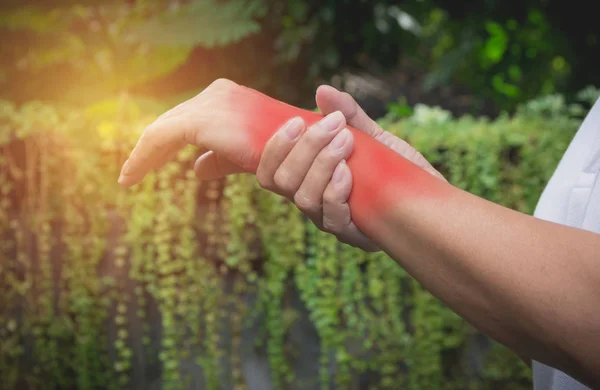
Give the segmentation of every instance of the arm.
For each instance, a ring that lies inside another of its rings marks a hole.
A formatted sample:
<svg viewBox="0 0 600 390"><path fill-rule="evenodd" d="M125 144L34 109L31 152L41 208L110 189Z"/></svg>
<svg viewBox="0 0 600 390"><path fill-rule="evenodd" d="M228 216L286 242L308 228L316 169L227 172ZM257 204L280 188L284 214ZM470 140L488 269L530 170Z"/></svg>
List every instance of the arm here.
<svg viewBox="0 0 600 390"><path fill-rule="evenodd" d="M436 178L363 132L350 128L355 146L347 161L354 181L348 203L352 218L361 231L395 259L429 290L475 326L519 353L556 367L590 385L599 385L600 359L600 325L600 274L593 265L600 253L600 239L597 235L537 220L493 204L462 191ZM150 169L163 165L176 150L190 143L210 151L220 174L242 171L256 172L265 146L277 129L293 116L299 116L310 125L316 123L323 116L278 102L254 91L221 80L200 95L163 115L145 131L122 170L121 185L128 186L138 183ZM219 157L228 164L216 164Z"/></svg>
<svg viewBox="0 0 600 390"><path fill-rule="evenodd" d="M444 201L423 197L397 203L382 214L378 214L368 225L366 235L372 239L432 293L476 327L518 353L557 368L591 386L600 386L600 235L547 222L507 209L452 187Z"/></svg>
<svg viewBox="0 0 600 390"><path fill-rule="evenodd" d="M338 180L331 180L324 191L301 196L313 200L295 204L305 213L317 204L322 204L323 214L317 217L315 223L323 222L325 230L337 235L341 240L357 246L381 247L414 276L431 292L481 330L508 346L521 356L535 359L561 369L582 381L597 385L600 320L596 309L600 304L600 274L597 270L600 253L600 236L594 234L549 223L504 208L449 186L442 180L430 181L430 191L421 196L411 197L401 192L391 201L376 187L378 176L356 177L365 174L342 162L334 169ZM317 90L317 101L324 114L340 109L352 124L390 149L414 162L437 179L442 178L418 153L403 141L386 132L367 116L351 97L328 87ZM391 205L386 211L368 216L355 215L357 186L371 186L375 189L372 201ZM282 164L271 162L273 153L268 145L260 162L264 169L279 173L299 164L299 158L291 155ZM361 236L352 225L350 213L371 240ZM377 165L381 159L374 159L373 172L385 172L391 168ZM316 159L336 159L326 147ZM331 172L321 168L323 178L309 181L329 180Z"/></svg>
<svg viewBox="0 0 600 390"><path fill-rule="evenodd" d="M600 258L600 235L539 220L494 204L450 186L417 152L401 140L384 131L363 112L353 99L332 89L319 88L316 100L324 113L340 110L357 127L365 130L365 134L377 140L396 155L380 153L370 157L358 140L347 165L328 148L323 148L314 161L332 161L325 167L320 164L320 176L307 174L299 167L314 159L301 140L295 145L281 145L275 136L266 146L261 163L262 177L306 177L300 186L286 180L266 187L288 197L319 226L335 234L344 241L363 247L381 247L431 292L479 329L511 348L521 356L532 358L558 368L583 382L597 386L600 367L600 276L598 269ZM409 175L405 165L393 166L400 154L418 164L424 170ZM329 185L307 190L308 185L324 181ZM275 149L280 154L292 150L286 158L273 158ZM352 226L350 214L366 238ZM321 203L323 211L320 215L313 216ZM413 185L410 191L402 187L402 183Z"/></svg>

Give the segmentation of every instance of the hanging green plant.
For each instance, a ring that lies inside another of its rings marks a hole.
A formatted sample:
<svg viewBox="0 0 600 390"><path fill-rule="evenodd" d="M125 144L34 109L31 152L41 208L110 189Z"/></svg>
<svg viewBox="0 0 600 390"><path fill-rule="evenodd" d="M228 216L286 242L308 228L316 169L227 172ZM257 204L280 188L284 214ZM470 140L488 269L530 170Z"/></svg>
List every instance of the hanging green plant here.
<svg viewBox="0 0 600 390"><path fill-rule="evenodd" d="M492 388L496 386L529 387L529 369L505 348L494 346L476 374L465 358L478 333L432 296L383 253L368 254L337 242L335 237L321 232L288 201L261 189L252 175L241 175L209 182L198 182L190 168L197 155L192 147L130 191L119 190L115 181L120 164L150 116L125 114L117 109L113 116L96 117L85 111L36 103L18 107L0 100L0 365L4 389L43 388L114 389L141 388L156 380L166 389L181 389L194 385L213 390L247 388L246 348L262 338L252 353L265 355L273 388L284 389L301 382L314 387L344 389L366 382L370 388ZM580 122L581 107L566 106L558 97L535 100L520 108L514 117L502 116L493 121L467 117L455 119L442 110L418 106L408 118L391 116L380 121L385 128L409 141L435 164L453 184L478 195L530 214L544 186ZM298 354L303 342L316 344L318 350L311 375L298 371ZM306 318L317 336L298 341L297 324ZM246 339L254 323L261 330L254 340Z"/></svg>

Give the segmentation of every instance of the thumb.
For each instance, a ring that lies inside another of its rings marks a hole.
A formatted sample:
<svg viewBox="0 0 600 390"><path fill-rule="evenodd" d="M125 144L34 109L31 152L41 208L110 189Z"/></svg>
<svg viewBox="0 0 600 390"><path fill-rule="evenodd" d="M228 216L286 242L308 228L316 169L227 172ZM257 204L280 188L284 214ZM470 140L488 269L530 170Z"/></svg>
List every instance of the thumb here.
<svg viewBox="0 0 600 390"><path fill-rule="evenodd" d="M196 177L202 180L209 180L218 179L233 174L247 172L242 168L240 167L212 151L210 151L203 154L195 161L194 170Z"/></svg>
<svg viewBox="0 0 600 390"><path fill-rule="evenodd" d="M321 85L317 90L315 99L318 107L325 116L335 111L341 111L344 115L349 125L377 139L383 133L383 129L373 120L368 116L352 96L346 92L342 92L331 86Z"/></svg>
<svg viewBox="0 0 600 390"><path fill-rule="evenodd" d="M359 130L364 132L394 151L440 179L446 180L423 156L405 141L389 132L383 130L375 121L370 118L351 95L345 92L342 92L331 86L323 85L317 89L316 96L316 101L318 106L322 113L326 115L334 111L341 111L346 118L348 124Z"/></svg>

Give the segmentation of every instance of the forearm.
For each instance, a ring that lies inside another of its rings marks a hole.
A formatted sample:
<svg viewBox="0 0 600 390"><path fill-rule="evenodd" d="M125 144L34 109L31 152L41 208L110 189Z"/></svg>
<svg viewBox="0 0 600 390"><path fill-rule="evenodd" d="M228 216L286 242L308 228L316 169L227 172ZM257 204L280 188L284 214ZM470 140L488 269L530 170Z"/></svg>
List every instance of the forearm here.
<svg viewBox="0 0 600 390"><path fill-rule="evenodd" d="M591 385L600 385L600 283L600 235L539 220L494 204L452 187L443 197L413 197L409 199L399 199L385 211L363 225L372 239L432 293L475 326L520 354L556 367Z"/></svg>
<svg viewBox="0 0 600 390"><path fill-rule="evenodd" d="M362 132L353 129L355 148L348 160L354 182L349 201L352 217L358 227L434 294L476 326L519 353L553 365L582 380L592 383L591 372L600 371L600 317L600 275L593 263L600 254L600 243L597 235L543 222L492 204L455 188L434 177ZM183 145L188 142L214 151L245 170L255 173L266 142L283 123L295 116L302 116L309 125L320 119L321 115L284 104L252 90L221 80L197 97L173 109L147 128L122 169L120 181L123 186L130 186L140 181L152 166L157 166Z"/></svg>
<svg viewBox="0 0 600 390"><path fill-rule="evenodd" d="M353 218L358 227L432 293L472 324L519 354L559 368L575 377L594 385L600 385L600 342L592 342L600 339L600 274L598 266L600 258L600 235L540 220L497 205L458 189L433 177L394 153L369 142L360 134L355 143L355 151L348 161L353 174L354 185L349 201Z"/></svg>
<svg viewBox="0 0 600 390"><path fill-rule="evenodd" d="M593 372L600 371L600 343L589 342L600 339L600 273L595 265L600 257L600 236L590 233L538 220L491 203L449 185L429 174L362 132L354 130L355 148L348 160L354 182L349 201L352 217L359 228L382 248L431 292L472 324L518 353L559 368L575 377L590 381ZM256 146L255 154L260 155L264 143L284 121L298 114L310 124L319 119L320 115L288 106L260 94L256 94L252 99L244 99L248 134L254 134L251 143Z"/></svg>

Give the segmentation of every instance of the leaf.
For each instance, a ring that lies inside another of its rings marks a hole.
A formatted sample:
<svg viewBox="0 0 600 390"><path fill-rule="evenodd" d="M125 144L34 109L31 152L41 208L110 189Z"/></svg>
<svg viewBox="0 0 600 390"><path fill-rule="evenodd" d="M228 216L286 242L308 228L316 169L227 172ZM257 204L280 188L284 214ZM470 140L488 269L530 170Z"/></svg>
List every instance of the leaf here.
<svg viewBox="0 0 600 390"><path fill-rule="evenodd" d="M487 22L485 28L490 35L481 51L481 55L482 67L487 68L498 63L503 59L508 45L508 36L503 28L500 24L493 22Z"/></svg>
<svg viewBox="0 0 600 390"><path fill-rule="evenodd" d="M265 8L260 0L241 0L225 2L218 2L214 0L197 0L146 21L142 23L131 31L137 41L144 42L154 46L189 47L202 46L208 48L234 43L249 35L260 31L260 25L255 18L263 14Z"/></svg>

